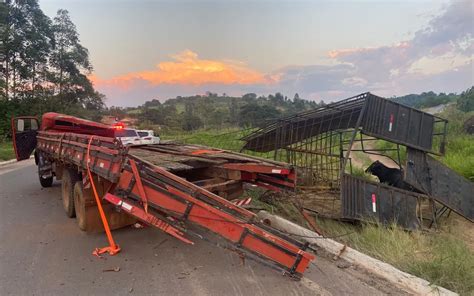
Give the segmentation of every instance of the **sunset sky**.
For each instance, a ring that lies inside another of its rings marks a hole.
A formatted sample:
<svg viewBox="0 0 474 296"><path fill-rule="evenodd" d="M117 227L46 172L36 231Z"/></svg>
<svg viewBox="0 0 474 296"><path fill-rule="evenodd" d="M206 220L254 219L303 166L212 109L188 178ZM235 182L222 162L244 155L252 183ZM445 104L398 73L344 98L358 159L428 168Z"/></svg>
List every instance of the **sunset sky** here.
<svg viewBox="0 0 474 296"><path fill-rule="evenodd" d="M300 1L181 1L43 0L39 3L46 14L53 18L58 8L67 9L80 34L82 44L89 49L94 71L91 77L97 89L107 95L107 105L135 106L152 99L164 100L170 97L203 94L207 91L237 95L253 92L264 95L279 92L292 98L295 93L306 99L333 101L367 91L387 97L433 90L437 92L461 92L474 84L474 1Z"/></svg>

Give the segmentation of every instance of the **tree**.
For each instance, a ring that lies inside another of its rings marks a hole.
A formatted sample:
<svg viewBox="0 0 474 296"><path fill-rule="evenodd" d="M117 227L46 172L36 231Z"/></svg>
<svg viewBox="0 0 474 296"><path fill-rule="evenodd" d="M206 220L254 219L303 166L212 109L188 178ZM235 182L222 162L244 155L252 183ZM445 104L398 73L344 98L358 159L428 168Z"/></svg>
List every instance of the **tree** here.
<svg viewBox="0 0 474 296"><path fill-rule="evenodd" d="M200 117L196 115L195 114L195 102L192 100L190 100L185 102L185 110L182 116L182 129L186 131L190 131L198 129L202 127L203 123Z"/></svg>
<svg viewBox="0 0 474 296"><path fill-rule="evenodd" d="M238 124L239 108L237 100L237 98L233 97L232 98L229 105L229 121L231 125L236 125Z"/></svg>
<svg viewBox="0 0 474 296"><path fill-rule="evenodd" d="M63 98L71 103L75 103L80 102L83 96L77 96L77 93L83 91L82 95L91 95L92 84L85 74L89 74L92 70L92 66L89 60L88 50L81 45L79 41L79 36L75 26L70 18L67 10L59 9L53 23L54 41L54 47L51 56L51 64L55 70L53 78L58 87L58 92Z"/></svg>
<svg viewBox="0 0 474 296"><path fill-rule="evenodd" d="M19 114L26 115L40 115L45 112L52 111L82 116L92 119L97 119L104 108L105 96L96 91L87 76L92 69L89 59L87 49L80 44L77 31L66 10L59 10L54 22L42 12L37 0L8 0L0 2L0 134L4 134L8 128L8 118Z"/></svg>
<svg viewBox="0 0 474 296"><path fill-rule="evenodd" d="M459 110L466 112L474 111L474 86L473 86L466 90L467 91L462 92L457 102L457 106Z"/></svg>
<svg viewBox="0 0 474 296"><path fill-rule="evenodd" d="M249 103L251 104L244 105L241 109L239 119L239 125L243 127L248 126L254 126L252 127L258 126L262 124L266 121L270 119L275 119L279 117L280 113L275 107L266 105L265 106L261 106L255 103Z"/></svg>
<svg viewBox="0 0 474 296"><path fill-rule="evenodd" d="M243 101L244 101L248 103L254 101L257 97L258 96L254 93L248 93L242 96Z"/></svg>

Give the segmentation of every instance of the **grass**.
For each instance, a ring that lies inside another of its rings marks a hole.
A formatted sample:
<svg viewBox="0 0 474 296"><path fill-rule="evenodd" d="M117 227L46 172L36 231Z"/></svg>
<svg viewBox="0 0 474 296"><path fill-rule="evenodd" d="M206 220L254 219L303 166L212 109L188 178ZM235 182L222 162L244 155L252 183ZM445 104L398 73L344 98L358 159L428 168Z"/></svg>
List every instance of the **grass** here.
<svg viewBox="0 0 474 296"><path fill-rule="evenodd" d="M425 279L435 284L457 292L463 295L472 295L474 291L474 251L464 241L458 238L460 229L456 228L435 233L428 233L419 231L407 232L394 225L390 227L384 227L372 224L366 224L361 227L330 220L318 219L317 224L325 232L326 236L336 236L349 233L349 235L338 237L338 240L364 253L389 263L402 270Z"/></svg>
<svg viewBox="0 0 474 296"><path fill-rule="evenodd" d="M448 219L444 218L442 231L433 232L417 231L408 232L395 225L384 226L375 224L353 224L343 223L330 219L316 218L316 223L326 237L335 237L336 240L375 258L379 259L392 265L401 270L425 279L432 283L446 288L463 295L474 295L474 244L469 244L460 238L464 238L467 228L472 226L467 222L461 227L453 222L460 222L460 217L454 214ZM272 200L270 205L266 202L260 201L257 196L256 204L260 207L307 227L294 205L286 199Z"/></svg>
<svg viewBox="0 0 474 296"><path fill-rule="evenodd" d="M445 156L440 159L444 164L453 169L460 174L474 182L474 136L470 135L465 135L461 134L453 137L449 137L447 146L447 150Z"/></svg>
<svg viewBox="0 0 474 296"><path fill-rule="evenodd" d="M439 158L439 160L449 167L470 180L474 182L474 135L466 134L463 129L463 125L466 120L474 115L474 112L464 113L454 108L448 108L441 116L446 118L449 120L447 141L446 148L446 153L444 157Z"/></svg>
<svg viewBox="0 0 474 296"><path fill-rule="evenodd" d="M12 142L8 142L0 142L0 161L10 160L11 159L15 158L15 154L13 148Z"/></svg>

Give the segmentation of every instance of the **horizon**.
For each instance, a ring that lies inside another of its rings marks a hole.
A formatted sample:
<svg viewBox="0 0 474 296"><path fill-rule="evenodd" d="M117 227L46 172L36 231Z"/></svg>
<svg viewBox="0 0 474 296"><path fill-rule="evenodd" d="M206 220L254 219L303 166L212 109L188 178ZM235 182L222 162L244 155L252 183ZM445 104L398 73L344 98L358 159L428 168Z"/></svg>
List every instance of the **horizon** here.
<svg viewBox="0 0 474 296"><path fill-rule="evenodd" d="M135 107L153 99L163 101L180 96L204 95L207 91L235 96L251 93L267 96L279 92L291 99L297 92L303 99L327 102L346 98L364 92L369 92L385 97L391 97L433 91L437 93L459 93L474 84L474 69L472 63L474 51L474 4L470 1L416 1L396 3L388 1L377 2L357 1L334 2L236 1L199 1L193 2L147 1L137 5L130 1L85 1L48 0L40 2L41 7L51 19L59 8L67 9L80 34L81 42L89 51L94 70L90 77L97 90L105 94L107 106Z"/></svg>

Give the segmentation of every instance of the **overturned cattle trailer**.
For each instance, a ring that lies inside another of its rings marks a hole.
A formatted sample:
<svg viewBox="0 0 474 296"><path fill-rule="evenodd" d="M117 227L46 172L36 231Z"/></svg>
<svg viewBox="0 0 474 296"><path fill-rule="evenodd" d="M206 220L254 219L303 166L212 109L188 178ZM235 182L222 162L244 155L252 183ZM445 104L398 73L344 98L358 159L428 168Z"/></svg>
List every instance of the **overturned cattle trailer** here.
<svg viewBox="0 0 474 296"><path fill-rule="evenodd" d="M277 120L243 138L244 143L243 150L249 153L273 153L274 159L287 162L297 167L299 172L299 188L313 187L318 188L325 186L339 191L339 205L333 209L344 219L377 221L383 223L395 222L408 229L418 228L427 217L423 217L423 210L429 208L431 224L442 214L435 201L472 221L473 184L445 167L428 154L443 155L445 151L447 120L436 116L369 93L365 93L315 109ZM360 152L390 157L403 174L403 181L410 185L402 189L353 176L353 152ZM431 180L418 181L422 170L436 170L430 176ZM378 139L392 143L388 148L379 148L374 144ZM408 149L408 164L402 164L401 149ZM415 173L413 162L418 168Z"/></svg>

